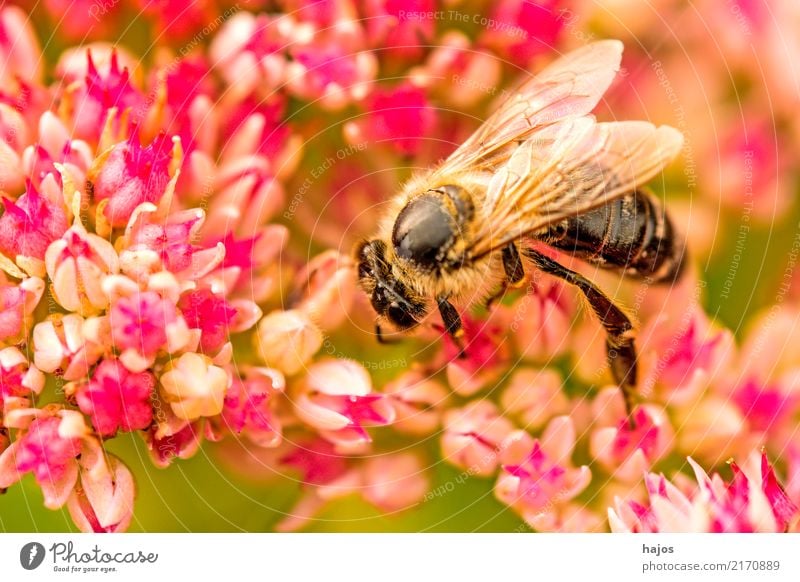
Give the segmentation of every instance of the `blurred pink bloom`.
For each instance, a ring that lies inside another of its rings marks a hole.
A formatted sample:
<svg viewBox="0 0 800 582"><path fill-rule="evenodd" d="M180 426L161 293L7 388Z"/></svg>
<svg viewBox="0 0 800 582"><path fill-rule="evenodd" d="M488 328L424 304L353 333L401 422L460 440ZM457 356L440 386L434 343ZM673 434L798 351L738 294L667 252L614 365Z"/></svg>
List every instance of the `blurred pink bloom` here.
<svg viewBox="0 0 800 582"><path fill-rule="evenodd" d="M501 443L514 431L512 423L500 414L495 405L487 400L474 400L463 408L448 410L444 416L444 428L441 438L441 449L443 459L455 466L468 471L472 474L486 477L494 474L500 462Z"/></svg>
<svg viewBox="0 0 800 582"><path fill-rule="evenodd" d="M282 93L274 93L263 99L250 95L237 102L225 116L222 123L222 151L224 152L235 137L239 137L244 132L255 134L253 153L258 153L271 160L279 159L281 154L287 146L291 135L291 128L285 121L288 98ZM254 131L257 127L261 131Z"/></svg>
<svg viewBox="0 0 800 582"><path fill-rule="evenodd" d="M424 64L411 70L413 83L435 93L440 100L460 110L464 110L490 98L504 96L504 91L501 87L502 64L496 56L487 51L476 51L470 38L460 31L448 31L441 36Z"/></svg>
<svg viewBox="0 0 800 582"><path fill-rule="evenodd" d="M569 416L553 418L540 439L534 439L525 431L517 431L508 436L502 444L501 458L503 463L501 473L495 486L495 494L499 500L512 507L534 528L541 531L550 531L559 529L558 507L566 504L586 488L591 480L591 472L587 466L576 468L572 466L571 458L576 440L575 428Z"/></svg>
<svg viewBox="0 0 800 582"><path fill-rule="evenodd" d="M276 395L283 392L285 388L285 379L278 371L267 368L250 368L243 378L235 376L232 384L225 394L222 419L232 433L245 436L256 445L263 447L277 447L282 441L282 432L281 421L273 409Z"/></svg>
<svg viewBox="0 0 800 582"><path fill-rule="evenodd" d="M590 454L602 467L616 478L628 482L638 481L649 468L668 454L674 446L674 434L665 411L658 406L648 404L639 406L634 412L632 420L636 425L632 428L622 405L622 399L618 389L614 388L602 392L591 405L598 413L598 420L590 438ZM605 423L613 423L609 427Z"/></svg>
<svg viewBox="0 0 800 582"><path fill-rule="evenodd" d="M562 0L500 0L493 7L493 11L486 17L480 17L480 23L485 28L479 38L480 43L491 48L501 56L523 67L528 66L533 57L551 51L555 48L564 25L564 20L561 14L565 4Z"/></svg>
<svg viewBox="0 0 800 582"><path fill-rule="evenodd" d="M642 389L646 395L652 393L654 387L664 388L659 394L666 402L682 403L695 396L690 389L700 387L695 380L699 373L706 381L727 370L726 365L733 356L735 348L732 333L728 330L715 327L696 304L678 320L677 316L666 315L654 318L641 333L638 345L643 360L640 373Z"/></svg>
<svg viewBox="0 0 800 582"><path fill-rule="evenodd" d="M77 403L82 412L90 417L93 426L98 435L105 437L113 436L118 430L125 432L147 428L152 420L152 406L150 400L155 384L155 378L151 372L131 373L116 359L104 359L95 368L88 383L77 386L75 392Z"/></svg>
<svg viewBox="0 0 800 582"><path fill-rule="evenodd" d="M729 463L733 474L732 480L726 484L717 473L710 477L690 458L699 487L694 493L686 494L667 481L663 475L647 475L646 480L651 506L646 507L634 502L625 502L618 500L614 509L609 509L609 520L613 531L642 532L753 532L757 531L776 532L786 531L798 518L798 508L788 497L778 481L766 456L763 452L759 458L754 455L750 457L744 471L734 462Z"/></svg>
<svg viewBox="0 0 800 582"><path fill-rule="evenodd" d="M293 400L294 410L300 419L318 430L319 434L334 444L339 452L356 452L372 441L366 427L388 425L395 419L395 413L390 400L384 395L372 391L371 379L363 366L351 360L339 359L329 359L314 363L309 367Z"/></svg>
<svg viewBox="0 0 800 582"><path fill-rule="evenodd" d="M797 429L793 420L800 404L800 386L797 374L792 374L775 382L764 382L754 377L746 378L735 388L732 394L732 399L742 413L752 431L767 433L776 433L782 430L792 433Z"/></svg>
<svg viewBox="0 0 800 582"><path fill-rule="evenodd" d="M352 494L359 490L361 479L359 473L350 466L349 459L339 454L333 444L321 439L299 442L280 462L300 472L300 482L304 487L299 501L292 507L287 516L277 524L276 529L280 531L296 531L309 523L314 516L328 503L332 500Z"/></svg>
<svg viewBox="0 0 800 582"><path fill-rule="evenodd" d="M324 109L339 110L351 102L362 100L367 94L378 69L378 61L373 53L365 51L357 52L335 41L328 44L316 43L293 47L291 52L293 60L288 66L287 88L299 98L316 103Z"/></svg>
<svg viewBox="0 0 800 582"><path fill-rule="evenodd" d="M519 417L522 425L526 430L536 430L542 428L551 418L565 414L570 411L570 403L562 388L564 383L561 376L557 371L549 369L536 370L528 368L517 368L511 375L509 382L501 397L501 403L507 414Z"/></svg>
<svg viewBox="0 0 800 582"><path fill-rule="evenodd" d="M431 16L436 10L435 0L366 0L361 9L365 17L364 23L370 46L386 51L389 58L397 58L412 60L419 58L434 39L436 23Z"/></svg>
<svg viewBox="0 0 800 582"><path fill-rule="evenodd" d="M383 390L391 402L396 414L396 419L391 428L398 431L414 435L424 435L433 433L440 426L443 410L447 403L448 391L441 383L420 371L412 370L402 374L397 378L384 386Z"/></svg>
<svg viewBox="0 0 800 582"><path fill-rule="evenodd" d="M288 62L286 52L292 40L308 39L311 32L298 29L296 24L289 16L283 15L279 16L255 15L242 11L229 18L211 43L210 52L213 66L217 68L237 96L249 95L257 88L263 87L269 90L282 86L285 82Z"/></svg>
<svg viewBox="0 0 800 582"><path fill-rule="evenodd" d="M395 512L415 506L423 499L430 486L430 481L427 474L426 468L419 455L412 452L397 453L377 456L367 459L361 469L363 482L361 493L365 500L385 512Z"/></svg>
<svg viewBox="0 0 800 582"><path fill-rule="evenodd" d="M3 86L7 86L14 78L18 77L27 81L39 81L41 77L42 56L40 47L32 28L28 14L18 7L5 5L0 11L0 80Z"/></svg>
<svg viewBox="0 0 800 582"><path fill-rule="evenodd" d="M388 145L401 155L412 156L418 153L427 139L433 134L436 121L436 111L429 102L423 90L406 83L387 89L376 89L369 97L366 104L367 112L364 118L346 124L344 130L348 143L355 144L369 142Z"/></svg>
<svg viewBox="0 0 800 582"><path fill-rule="evenodd" d="M527 293L510 307L498 306L496 309L505 311L509 329L513 332L512 337L518 350L524 358L539 362L546 363L567 351L571 346L567 340L577 306L573 291L559 281L551 277L535 273Z"/></svg>

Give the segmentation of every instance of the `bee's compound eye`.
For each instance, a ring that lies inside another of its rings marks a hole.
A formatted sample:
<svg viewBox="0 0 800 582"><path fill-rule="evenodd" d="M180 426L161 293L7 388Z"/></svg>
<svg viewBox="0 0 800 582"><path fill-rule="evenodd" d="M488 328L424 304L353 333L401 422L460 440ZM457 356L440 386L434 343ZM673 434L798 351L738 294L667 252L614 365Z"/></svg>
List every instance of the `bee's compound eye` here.
<svg viewBox="0 0 800 582"><path fill-rule="evenodd" d="M392 324L401 329L407 329L414 326L418 323L410 313L402 306L396 302L392 302L388 307L386 311L386 316Z"/></svg>

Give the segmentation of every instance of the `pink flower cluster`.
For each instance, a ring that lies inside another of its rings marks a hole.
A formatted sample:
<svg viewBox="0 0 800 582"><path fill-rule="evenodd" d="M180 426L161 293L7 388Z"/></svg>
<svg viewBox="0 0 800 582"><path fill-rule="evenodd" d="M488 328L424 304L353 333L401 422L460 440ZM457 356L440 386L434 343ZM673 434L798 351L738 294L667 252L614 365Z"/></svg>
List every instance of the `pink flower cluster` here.
<svg viewBox="0 0 800 582"><path fill-rule="evenodd" d="M104 442L131 431L143 438L157 467L188 458L210 441L221 462L252 477L280 475L297 482L302 494L277 529L302 529L328 503L354 494L388 514L422 504L437 490L433 467L442 462L484 486L536 531L798 531L800 496L800 357L782 347L796 343L800 303L792 296L755 320L740 343L701 309L704 283L693 271L674 288L645 284L617 288L615 294L642 323L637 341L641 400L632 427L605 362L605 335L593 318L581 318L579 294L555 279L534 272L526 287L485 311L463 313L466 359L435 324L419 338L432 346L421 357L387 358L371 332L374 313L356 287L348 245L372 231L378 206L392 194L404 167L427 167L454 149L520 75L570 45L581 17L611 26L598 14L577 15L558 0L453 3L468 22L492 22L478 33L462 30L458 22L408 16L437 11L438 2L284 0L281 12L252 13L227 2L195 2L176 15L178 3L133 0L86 6L90 19L78 18L73 3L46 0L46 11L57 15L70 4L60 34L66 39L109 39L117 11L142 11L158 48L148 68L127 50L98 42L69 49L45 72L40 47L22 8L0 8L0 270L0 490L31 472L50 509L66 506L78 527L86 531L123 531L132 519L135 484L124 461L104 451ZM766 124L732 128L718 161L722 169L745 154L781 174ZM669 74L672 59L638 76L634 50L629 70L608 99L620 116L636 109L624 96L627 83L645 95L681 76ZM577 263L570 265L612 291L615 277ZM778 178L757 181L760 210ZM693 234L690 248L703 257L709 246ZM307 240L332 249L307 258Z"/></svg>

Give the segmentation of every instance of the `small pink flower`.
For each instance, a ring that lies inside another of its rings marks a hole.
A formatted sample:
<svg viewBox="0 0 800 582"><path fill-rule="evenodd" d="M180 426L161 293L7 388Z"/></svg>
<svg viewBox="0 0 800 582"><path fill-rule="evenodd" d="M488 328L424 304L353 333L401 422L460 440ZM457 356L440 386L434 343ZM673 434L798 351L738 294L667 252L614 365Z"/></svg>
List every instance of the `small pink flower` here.
<svg viewBox="0 0 800 582"><path fill-rule="evenodd" d="M126 251L133 253L146 250L156 254L164 268L174 273L180 273L191 266L193 257L198 248L193 242L196 238L204 219L204 212L197 210L188 210L170 215L167 220L157 221L152 216L152 212L143 211L138 213L130 226L126 239L127 246ZM141 262L138 254L134 254L132 260Z"/></svg>
<svg viewBox="0 0 800 582"><path fill-rule="evenodd" d="M104 359L94 370L88 383L78 386L76 390L77 403L82 412L90 417L93 426L98 435L105 437L113 436L118 430L125 432L147 428L152 420L152 406L150 400L155 383L155 377L149 372L131 373L115 359Z"/></svg>
<svg viewBox="0 0 800 582"><path fill-rule="evenodd" d="M389 399L382 394L373 392L369 375L362 365L350 360L338 359L328 359L313 364L309 367L296 396L293 400L294 409L299 418L319 431L320 435L335 444L338 451L351 452L363 449L372 440L365 428L388 425L394 420L395 414Z"/></svg>
<svg viewBox="0 0 800 582"><path fill-rule="evenodd" d="M436 112L428 100L423 90L407 83L388 89L376 89L367 100L367 113L364 119L348 123L344 129L347 141L354 144L369 142L389 145L399 154L409 156L419 153L425 141L433 134L436 121Z"/></svg>
<svg viewBox="0 0 800 582"><path fill-rule="evenodd" d="M14 418L15 422L11 422L6 418L7 424L14 424L21 429L15 441L0 454L0 489L6 488L20 479L23 474L31 471L42 490L45 498L45 506L52 509L60 507L65 503L73 488L78 476L78 466L76 458L81 452L83 439L87 436L88 431L79 412L54 408L49 410L36 410L22 411Z"/></svg>
<svg viewBox="0 0 800 582"><path fill-rule="evenodd" d="M266 368L252 368L246 373L244 378L235 377L225 396L222 418L231 432L237 435L245 435L253 443L262 447L276 447L282 442L281 425L280 420L273 410L275 396L285 390L285 381L280 372Z"/></svg>
<svg viewBox="0 0 800 582"><path fill-rule="evenodd" d="M106 454L99 443L92 442L92 446L86 447L79 461L79 479L67 502L67 507L73 520L82 532L108 533L126 530L132 518L135 493L135 481L130 471L116 456Z"/></svg>
<svg viewBox="0 0 800 582"><path fill-rule="evenodd" d="M592 431L590 441L590 454L604 469L625 482L632 482L640 480L643 473L653 464L667 455L674 447L674 434L664 410L654 405L644 405L637 408L633 415L634 427L624 413L620 392L615 388L601 392L592 404L593 408L599 412L598 427ZM607 422L611 426L603 426Z"/></svg>
<svg viewBox="0 0 800 582"><path fill-rule="evenodd" d="M99 202L108 200L104 210L105 217L112 226L117 227L126 226L135 208L145 202L156 204L161 200L174 173L171 167L178 156L174 140L163 134L159 135L148 146L142 146L139 142L138 132L133 131L128 141L116 145L99 170L93 182L94 199Z"/></svg>
<svg viewBox="0 0 800 582"><path fill-rule="evenodd" d="M209 358L200 354L189 352L182 354L179 358L171 360L159 379L165 398L169 403L173 412L178 418L191 421L201 417L215 416L222 412L225 394L231 382L228 372L224 369L213 364Z"/></svg>
<svg viewBox="0 0 800 582"><path fill-rule="evenodd" d="M111 298L112 304L106 319L109 327L110 340L120 351L120 359L130 371L142 371L150 366L160 350L170 353L187 346L191 339L191 335L185 322L178 312L175 304L177 297L171 296L176 290L177 282L170 276L163 277L168 288L164 291L146 290L140 291L137 285L126 278L119 277L106 279L106 292L117 286L120 296ZM157 277L152 276L149 282L154 283Z"/></svg>
<svg viewBox="0 0 800 582"><path fill-rule="evenodd" d="M557 371L550 369L537 370L526 368L520 368L514 371L507 386L501 395L501 403L505 411L510 415L518 416L526 430L536 430L542 427L553 417L565 414L570 411L570 403L563 389L564 382L561 376Z"/></svg>
<svg viewBox="0 0 800 582"><path fill-rule="evenodd" d="M228 340L230 334L247 330L255 324L261 316L261 311L253 301L241 300L236 300L229 302L223 297L215 293L209 288L204 287L183 293L178 302L177 306L190 329L197 329L201 331L199 348L203 353L216 354L219 350Z"/></svg>
<svg viewBox="0 0 800 582"><path fill-rule="evenodd" d="M319 329L307 316L296 310L276 311L267 315L259 322L255 341L256 349L267 366L276 368L287 375L293 375L302 370L323 344L323 336Z"/></svg>
<svg viewBox="0 0 800 582"><path fill-rule="evenodd" d="M32 183L28 182L26 192L15 201L3 198L5 211L0 218L0 251L12 260L19 256L43 259L48 245L61 236L68 228L67 216L62 204L53 202L42 196L34 187Z"/></svg>
<svg viewBox="0 0 800 582"><path fill-rule="evenodd" d="M108 299L103 291L101 282L106 275L118 273L119 263L117 254L112 244L97 235L87 232L80 224L76 224L65 233L63 237L55 241L49 246L45 255L45 263L48 275L52 282L52 291L55 298L65 309L85 315L89 315L99 312L108 305Z"/></svg>
<svg viewBox="0 0 800 582"><path fill-rule="evenodd" d="M188 422L175 417L168 405L164 403L164 416L168 417L168 421L152 427L146 434L146 440L153 462L161 468L169 466L174 459L190 459L199 449L203 438L202 426L200 422Z"/></svg>
<svg viewBox="0 0 800 582"><path fill-rule="evenodd" d="M41 299L45 286L44 281L36 277L24 278L18 285L0 284L0 345L16 344L29 334L33 312Z"/></svg>
<svg viewBox="0 0 800 582"><path fill-rule="evenodd" d="M77 380L84 377L107 348L86 338L84 330L84 318L77 314L69 314L64 316L57 315L51 317L35 326L33 332L34 361L37 367L44 372L51 373L70 381Z"/></svg>
<svg viewBox="0 0 800 582"><path fill-rule="evenodd" d="M664 389L659 394L664 401L682 404L697 396L697 389L698 374L702 376L701 383L726 371L726 366L733 354L734 346L732 334L727 329L716 329L698 307L694 306L691 311L680 318L673 316L656 317L642 332L638 344L643 364L640 372L642 392L649 395L655 387Z"/></svg>
<svg viewBox="0 0 800 582"><path fill-rule="evenodd" d="M433 433L439 426L441 422L442 413L448 397L448 391L442 384L420 371L413 370L405 373L385 386L383 390L391 402L396 414L396 419L392 426L395 430L414 435L425 435Z"/></svg>
<svg viewBox="0 0 800 582"><path fill-rule="evenodd" d="M534 528L541 531L551 531L558 528L558 507L565 505L587 487L591 479L591 472L587 466L573 468L571 458L576 440L575 429L570 417L556 417L550 423L540 439L534 439L524 431L513 432L503 443L501 457L503 464L501 473L495 486L495 495L503 502L514 508Z"/></svg>
<svg viewBox="0 0 800 582"><path fill-rule="evenodd" d="M505 370L508 362L510 349L503 329L492 316L486 320L479 320L465 314L462 318L464 333L462 339L464 347L463 357L460 349L447 334L443 334L444 342L444 356L449 362L447 366L447 376L449 384L453 391L462 396L470 396L496 381Z"/></svg>
<svg viewBox="0 0 800 582"><path fill-rule="evenodd" d="M128 109L140 117L129 120L135 123L140 123L143 112L140 107L144 101L144 96L131 82L128 68L120 68L116 52L112 50L109 69L102 74L95 65L91 51L86 50L87 71L84 83L76 87L68 89L68 98L72 103L74 109L72 113L75 135L92 143L97 143L110 109L117 108L115 124L119 124L121 115Z"/></svg>
<svg viewBox="0 0 800 582"><path fill-rule="evenodd" d="M513 432L513 425L509 420L500 415L495 405L487 400L477 400L460 409L452 409L444 414L444 429L441 439L441 449L444 460L475 475L488 476L494 474L500 462L499 455L502 442Z"/></svg>

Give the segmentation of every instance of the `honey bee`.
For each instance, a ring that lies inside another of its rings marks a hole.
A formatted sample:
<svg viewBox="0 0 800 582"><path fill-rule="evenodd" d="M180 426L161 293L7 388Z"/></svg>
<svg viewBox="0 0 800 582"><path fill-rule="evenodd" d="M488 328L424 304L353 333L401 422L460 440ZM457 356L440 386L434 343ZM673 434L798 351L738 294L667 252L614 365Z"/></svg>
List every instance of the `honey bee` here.
<svg viewBox="0 0 800 582"><path fill-rule="evenodd" d="M445 330L464 353L460 313L454 306L483 297L489 304L509 287L520 286L525 278L524 258L532 266L578 287L606 330L608 363L613 376L622 391L629 416L633 410L636 380L635 330L629 315L591 281L535 249L532 243L543 243L596 265L653 282L671 282L680 275L684 251L663 206L642 186L665 167L681 150L684 136L674 128L641 121L598 122L591 113L619 71L623 46L618 40L597 41L562 56L512 94L467 141L437 167L412 178L393 201L377 237L360 243L355 250L360 287L367 293L378 316L376 335L382 341L381 321L401 332L412 329L424 320L435 302Z"/></svg>

